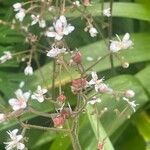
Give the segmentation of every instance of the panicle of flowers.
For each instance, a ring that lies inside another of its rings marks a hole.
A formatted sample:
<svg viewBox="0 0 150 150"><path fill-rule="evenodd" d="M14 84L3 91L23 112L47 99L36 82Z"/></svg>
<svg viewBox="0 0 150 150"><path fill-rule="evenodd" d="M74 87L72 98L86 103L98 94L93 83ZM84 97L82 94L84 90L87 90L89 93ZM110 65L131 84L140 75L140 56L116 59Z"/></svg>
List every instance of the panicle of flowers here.
<svg viewBox="0 0 150 150"><path fill-rule="evenodd" d="M16 11L17 12L15 16L17 20L18 19L21 23L22 22L25 16L25 9L22 8L22 4L20 3L16 3L13 5L14 11Z"/></svg>
<svg viewBox="0 0 150 150"><path fill-rule="evenodd" d="M37 89L33 94L31 97L31 98L36 100L41 103L44 101L44 94L45 94L49 91L45 88L42 88L39 84L37 88Z"/></svg>
<svg viewBox="0 0 150 150"><path fill-rule="evenodd" d="M127 33L123 36L122 41L118 35L116 35L118 39L119 40L111 40L110 49L111 52L115 53L121 50L123 50L131 48L133 45L132 39L131 41L130 39L130 35L131 34Z"/></svg>
<svg viewBox="0 0 150 150"><path fill-rule="evenodd" d="M22 141L23 141L23 136L20 134L17 135L17 134L19 130L17 129L12 130L14 131L7 131L7 132L10 137L10 141L8 142L4 142L4 144L6 144L5 150L6 149L7 150L11 150L15 148L18 150L22 150L26 147L25 146Z"/></svg>
<svg viewBox="0 0 150 150"><path fill-rule="evenodd" d="M27 107L27 103L29 98L31 94L30 91L23 93L24 92L20 89L18 89L18 91L17 89L15 93L16 97L17 98L13 98L9 99L9 103L14 111L20 110L21 109L25 109Z"/></svg>
<svg viewBox="0 0 150 150"><path fill-rule="evenodd" d="M59 48L55 45L52 45L51 49L47 52L47 56L50 57L54 58L58 56L60 54L62 54L66 52L66 48L62 47L64 48Z"/></svg>
<svg viewBox="0 0 150 150"><path fill-rule="evenodd" d="M59 17L53 24L53 26L49 27L45 34L47 37L54 37L56 41L57 39L58 41L62 39L64 35L68 35L69 34L75 29L74 26L71 25L67 23L66 17L62 15L62 16Z"/></svg>
<svg viewBox="0 0 150 150"><path fill-rule="evenodd" d="M46 23L44 19L40 18L40 15L37 15L37 16L33 14L31 16L32 20L31 25L34 25L38 23L39 25L39 27L44 28L46 27Z"/></svg>
<svg viewBox="0 0 150 150"><path fill-rule="evenodd" d="M3 63L7 61L8 60L12 59L12 55L10 51L4 51L4 53L3 51L4 55L0 57L0 63Z"/></svg>

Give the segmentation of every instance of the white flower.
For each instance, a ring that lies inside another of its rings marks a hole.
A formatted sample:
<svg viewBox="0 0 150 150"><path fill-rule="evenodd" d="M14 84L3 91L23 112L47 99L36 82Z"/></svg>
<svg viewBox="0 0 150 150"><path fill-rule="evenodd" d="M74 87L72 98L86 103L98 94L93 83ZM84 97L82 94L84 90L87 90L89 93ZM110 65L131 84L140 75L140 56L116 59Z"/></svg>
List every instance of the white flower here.
<svg viewBox="0 0 150 150"><path fill-rule="evenodd" d="M112 89L108 87L105 83L103 83L104 78L100 79L98 79L98 77L96 73L97 72L92 72L91 75L92 75L92 79L87 83L90 85L94 85L95 89L96 92L100 92L103 93L108 92L112 92Z"/></svg>
<svg viewBox="0 0 150 150"><path fill-rule="evenodd" d="M29 92L27 92L23 93L21 89L19 89L15 92L16 98L13 98L9 100L9 103L14 111L15 111L26 108L27 106L27 102L29 98L31 93Z"/></svg>
<svg viewBox="0 0 150 150"><path fill-rule="evenodd" d="M135 107L138 105L140 104L135 104L135 101L131 101L133 102L129 101L129 99L125 97L123 97L123 100L127 102L133 110L135 113L135 110L136 112Z"/></svg>
<svg viewBox="0 0 150 150"><path fill-rule="evenodd" d="M89 101L86 103L89 104L94 105L96 103L100 103L101 101L101 99L96 97L94 97Z"/></svg>
<svg viewBox="0 0 150 150"><path fill-rule="evenodd" d="M62 53L65 53L66 52L66 48L59 48L53 45L51 50L48 51L47 56L50 57L55 57Z"/></svg>
<svg viewBox="0 0 150 150"><path fill-rule="evenodd" d="M36 91L35 91L31 97L32 99L36 99L38 102L42 103L44 100L44 94L47 93L48 90L44 88L42 90L41 86L38 86Z"/></svg>
<svg viewBox="0 0 150 150"><path fill-rule="evenodd" d="M0 63L3 63L10 59L12 59L12 55L10 51L4 51L4 53L3 51L4 55L0 57Z"/></svg>
<svg viewBox="0 0 150 150"><path fill-rule="evenodd" d="M7 150L11 150L15 148L18 150L23 150L25 147L25 145L20 141L23 140L23 136L21 135L17 135L18 131L18 129L14 129L13 131L7 131L7 132L10 137L11 141L9 142L4 142L4 144L6 144L5 150L6 149Z"/></svg>
<svg viewBox="0 0 150 150"><path fill-rule="evenodd" d="M116 35L118 39L118 41L116 41L112 40L110 46L110 50L113 52L117 52L121 50L127 49L133 46L133 42L130 40L130 36L129 33L127 33L123 36L122 40L120 39L118 35Z"/></svg>
<svg viewBox="0 0 150 150"><path fill-rule="evenodd" d="M22 4L20 3L16 3L13 5L14 11L20 11L22 8Z"/></svg>
<svg viewBox="0 0 150 150"><path fill-rule="evenodd" d="M31 25L36 25L34 24L39 23L39 27L43 28L46 27L46 23L45 20L41 19L39 15L36 16L32 14L31 17L33 21L32 20Z"/></svg>
<svg viewBox="0 0 150 150"><path fill-rule="evenodd" d="M78 7L80 6L80 2L77 0L73 2L73 6L74 4L77 8Z"/></svg>
<svg viewBox="0 0 150 150"><path fill-rule="evenodd" d="M113 90L109 87L107 87L109 86L104 83L101 83L96 85L95 86L96 91L103 93L109 92L110 94Z"/></svg>
<svg viewBox="0 0 150 150"><path fill-rule="evenodd" d="M2 113L0 113L0 123L4 122L6 119L6 115Z"/></svg>
<svg viewBox="0 0 150 150"><path fill-rule="evenodd" d="M15 16L17 20L18 19L21 23L22 22L25 16L25 9L20 9Z"/></svg>
<svg viewBox="0 0 150 150"><path fill-rule="evenodd" d="M72 26L69 24L67 24L67 21L65 16L60 16L59 19L55 20L57 21L53 23L53 27L50 27L46 33L45 33L47 37L53 37L57 40L61 40L62 39L64 35L68 35L69 34L74 30L74 26Z"/></svg>
<svg viewBox="0 0 150 150"><path fill-rule="evenodd" d="M33 76L33 70L32 66L28 65L27 66L24 70L24 74L27 75L31 76L32 74Z"/></svg>
<svg viewBox="0 0 150 150"><path fill-rule="evenodd" d="M103 15L109 17L111 16L110 8L107 8L103 10Z"/></svg>
<svg viewBox="0 0 150 150"><path fill-rule="evenodd" d="M89 29L90 36L93 37L97 36L98 33L96 28L92 27Z"/></svg>
<svg viewBox="0 0 150 150"><path fill-rule="evenodd" d="M102 83L104 79L103 78L99 80L98 81L98 77L96 73L96 72L92 72L91 75L92 75L92 79L87 83L90 85L94 85L95 87L96 92L98 92L98 86L99 88L100 83Z"/></svg>
<svg viewBox="0 0 150 150"><path fill-rule="evenodd" d="M125 92L125 97L129 98L133 98L135 96L135 92L132 90L130 89Z"/></svg>

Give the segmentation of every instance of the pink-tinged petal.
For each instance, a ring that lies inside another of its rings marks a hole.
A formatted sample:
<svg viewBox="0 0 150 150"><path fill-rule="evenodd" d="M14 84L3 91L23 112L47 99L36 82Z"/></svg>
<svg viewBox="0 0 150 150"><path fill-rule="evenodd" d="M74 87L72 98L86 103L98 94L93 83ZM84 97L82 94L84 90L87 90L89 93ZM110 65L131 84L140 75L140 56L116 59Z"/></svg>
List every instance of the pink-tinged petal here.
<svg viewBox="0 0 150 150"><path fill-rule="evenodd" d="M13 136L17 136L15 135L17 134L19 130L18 129L14 129L12 132Z"/></svg>
<svg viewBox="0 0 150 150"><path fill-rule="evenodd" d="M45 20L39 20L39 27L44 28L46 27L46 23Z"/></svg>
<svg viewBox="0 0 150 150"><path fill-rule="evenodd" d="M123 38L122 41L128 41L130 37L130 34L128 33L126 33Z"/></svg>
<svg viewBox="0 0 150 150"><path fill-rule="evenodd" d="M42 89L43 94L47 93L49 91L46 89Z"/></svg>
<svg viewBox="0 0 150 150"><path fill-rule="evenodd" d="M34 94L30 97L33 99L37 99L37 98Z"/></svg>
<svg viewBox="0 0 150 150"><path fill-rule="evenodd" d="M44 97L42 96L40 96L37 98L38 102L42 103L44 101Z"/></svg>
<svg viewBox="0 0 150 150"><path fill-rule="evenodd" d="M17 135L17 137L16 137L18 142L23 139L23 136L21 135Z"/></svg>
<svg viewBox="0 0 150 150"><path fill-rule="evenodd" d="M18 98L23 97L23 93L21 89L18 89L18 91L17 89L15 93L17 98L20 99Z"/></svg>
<svg viewBox="0 0 150 150"><path fill-rule="evenodd" d="M26 101L28 101L29 98L31 94L31 92L25 92L23 95Z"/></svg>
<svg viewBox="0 0 150 150"><path fill-rule="evenodd" d="M20 108L25 109L27 107L27 103L25 102L23 102L20 106Z"/></svg>
<svg viewBox="0 0 150 150"><path fill-rule="evenodd" d="M63 29L63 25L61 21L59 20L58 19L54 25L54 27L57 33L62 33Z"/></svg>
<svg viewBox="0 0 150 150"><path fill-rule="evenodd" d="M40 85L38 85L37 90L40 91L42 90L40 89L42 89Z"/></svg>
<svg viewBox="0 0 150 150"><path fill-rule="evenodd" d="M56 36L56 32L45 31L47 32L45 33L47 37L55 37Z"/></svg>
<svg viewBox="0 0 150 150"><path fill-rule="evenodd" d="M13 106L12 105L12 109L15 111L22 109L19 104L17 104Z"/></svg>
<svg viewBox="0 0 150 150"><path fill-rule="evenodd" d="M117 51L121 50L122 46L122 43L117 41L111 41L110 48L111 51L114 52L119 52Z"/></svg>
<svg viewBox="0 0 150 150"><path fill-rule="evenodd" d="M91 74L94 81L95 79L95 81L98 80L98 76L97 76L96 72L92 72Z"/></svg>
<svg viewBox="0 0 150 150"><path fill-rule="evenodd" d="M56 33L55 38L55 39L59 41L60 40L63 38L63 35L60 35Z"/></svg>
<svg viewBox="0 0 150 150"><path fill-rule="evenodd" d="M13 98L8 101L11 106L15 105L18 100L14 98Z"/></svg>
<svg viewBox="0 0 150 150"><path fill-rule="evenodd" d="M63 15L59 17L59 19L64 25L65 27L67 25L67 21L65 15L64 17Z"/></svg>
<svg viewBox="0 0 150 150"><path fill-rule="evenodd" d="M90 85L94 85L95 83L95 81L93 79L89 81L88 84Z"/></svg>
<svg viewBox="0 0 150 150"><path fill-rule="evenodd" d="M25 146L24 144L19 142L18 144L17 142L17 148L18 150L22 150L26 147Z"/></svg>

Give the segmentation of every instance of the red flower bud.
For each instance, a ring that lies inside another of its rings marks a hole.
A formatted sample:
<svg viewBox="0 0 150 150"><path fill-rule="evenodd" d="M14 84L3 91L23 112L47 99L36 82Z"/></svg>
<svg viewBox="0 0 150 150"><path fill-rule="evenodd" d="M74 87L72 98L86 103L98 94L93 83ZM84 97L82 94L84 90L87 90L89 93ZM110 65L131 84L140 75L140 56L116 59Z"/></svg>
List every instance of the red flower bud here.
<svg viewBox="0 0 150 150"><path fill-rule="evenodd" d="M104 142L100 143L98 143L98 150L104 150Z"/></svg>
<svg viewBox="0 0 150 150"><path fill-rule="evenodd" d="M63 124L64 124L65 120L62 116L58 116L55 118L53 118L54 126L57 128L62 128Z"/></svg>
<svg viewBox="0 0 150 150"><path fill-rule="evenodd" d="M81 64L81 54L78 50L73 56L72 58L73 62L77 64Z"/></svg>
<svg viewBox="0 0 150 150"><path fill-rule="evenodd" d="M58 96L57 100L60 102L64 103L64 102L66 98L64 94L62 94Z"/></svg>
<svg viewBox="0 0 150 150"><path fill-rule="evenodd" d="M61 115L64 119L68 119L70 115L70 109L68 108L63 108L60 113Z"/></svg>
<svg viewBox="0 0 150 150"><path fill-rule="evenodd" d="M78 91L87 87L87 82L86 78L81 78L83 79L80 78L78 79L76 79L72 81L72 90L74 91Z"/></svg>
<svg viewBox="0 0 150 150"><path fill-rule="evenodd" d="M90 0L83 0L83 2L84 6L88 6L90 4Z"/></svg>

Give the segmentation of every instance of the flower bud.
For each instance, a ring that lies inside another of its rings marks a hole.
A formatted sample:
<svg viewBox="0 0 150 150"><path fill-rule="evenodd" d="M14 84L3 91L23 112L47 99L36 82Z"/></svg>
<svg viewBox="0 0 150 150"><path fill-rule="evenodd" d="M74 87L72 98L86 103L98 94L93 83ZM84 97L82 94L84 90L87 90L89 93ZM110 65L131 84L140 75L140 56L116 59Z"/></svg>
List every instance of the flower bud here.
<svg viewBox="0 0 150 150"><path fill-rule="evenodd" d="M62 116L58 116L55 118L53 118L54 126L57 128L62 128L63 124L64 124L65 120Z"/></svg>
<svg viewBox="0 0 150 150"><path fill-rule="evenodd" d="M6 119L6 118L5 114L0 113L0 123L4 122Z"/></svg>
<svg viewBox="0 0 150 150"><path fill-rule="evenodd" d="M70 109L68 108L63 108L60 113L61 113L61 115L64 119L68 119L70 115Z"/></svg>
<svg viewBox="0 0 150 150"><path fill-rule="evenodd" d="M81 64L81 54L78 50L73 56L72 58L73 62L77 64Z"/></svg>
<svg viewBox="0 0 150 150"><path fill-rule="evenodd" d="M72 81L72 86L71 86L73 91L78 91L87 87L87 83L88 83L86 79L87 78L81 78L83 79L80 78L78 79L76 79Z"/></svg>
<svg viewBox="0 0 150 150"><path fill-rule="evenodd" d="M90 0L83 0L84 7L85 6L89 6L90 2Z"/></svg>
<svg viewBox="0 0 150 150"><path fill-rule="evenodd" d="M129 67L129 63L128 62L124 62L122 65L123 68L128 68Z"/></svg>
<svg viewBox="0 0 150 150"><path fill-rule="evenodd" d="M64 94L62 94L57 97L58 102L64 103L66 98Z"/></svg>
<svg viewBox="0 0 150 150"><path fill-rule="evenodd" d="M133 98L135 96L135 92L134 91L129 89L129 91L128 89L125 93L125 97L129 98Z"/></svg>
<svg viewBox="0 0 150 150"><path fill-rule="evenodd" d="M112 89L108 87L105 83L101 83L98 87L98 91L102 93L111 92L112 92Z"/></svg>
<svg viewBox="0 0 150 150"><path fill-rule="evenodd" d="M32 66L28 65L27 66L24 70L24 74L27 75L31 75L29 76L33 75L33 70Z"/></svg>
<svg viewBox="0 0 150 150"><path fill-rule="evenodd" d="M98 150L104 150L104 142L99 142L98 145Z"/></svg>

